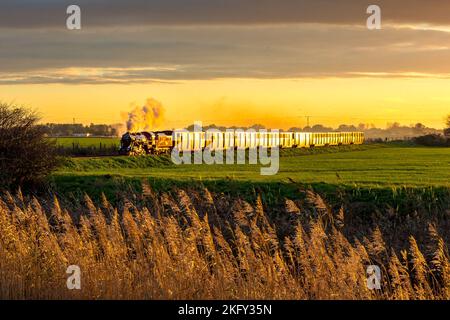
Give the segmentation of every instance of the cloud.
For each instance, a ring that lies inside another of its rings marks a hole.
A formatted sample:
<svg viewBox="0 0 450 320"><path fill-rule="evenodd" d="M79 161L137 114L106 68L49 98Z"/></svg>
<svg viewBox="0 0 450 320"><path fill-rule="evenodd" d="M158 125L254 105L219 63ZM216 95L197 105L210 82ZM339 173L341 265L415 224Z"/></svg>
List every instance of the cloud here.
<svg viewBox="0 0 450 320"><path fill-rule="evenodd" d="M0 85L33 84L106 84L124 84L147 83L157 83L174 84L178 82L174 81L165 81L158 79L156 71L149 71L153 68L144 68L140 69L132 68L124 68L119 71L109 68L96 68L82 69L78 72L74 73L72 68L67 69L50 69L19 73L4 73L0 79Z"/></svg>
<svg viewBox="0 0 450 320"><path fill-rule="evenodd" d="M404 28L386 28L380 32L371 32L366 29L348 26L330 26L318 24L300 24L298 25L257 26L149 27L110 29L104 28L93 31L69 32L61 31L45 32L38 30L10 30L0 33L0 49L0 84L41 83L138 83L160 81L174 81L222 78L289 78L312 77L446 77L450 72L450 45L450 33L433 30L415 30Z"/></svg>
<svg viewBox="0 0 450 320"><path fill-rule="evenodd" d="M237 25L260 24L313 23L364 25L366 20L366 8L374 1L347 0L192 0L79 0L75 2L82 8L84 28L100 26L137 26L160 25L203 25L226 24ZM0 27L17 28L65 28L66 8L74 1L62 0L2 0L0 7ZM422 23L446 25L450 25L450 2L446 0L379 0L375 2L383 9L383 20L398 23Z"/></svg>
<svg viewBox="0 0 450 320"><path fill-rule="evenodd" d="M382 7L384 25L382 31L370 32L365 28L366 8L372 1L350 0L215 0L79 0L75 2L82 7L82 31L68 31L65 26L66 8L73 0L1 0L0 10L0 84L58 83L73 84L168 82L186 80L224 78L288 78L311 77L446 77L450 72L450 15L450 2L446 0L421 1L417 0L379 0L375 2Z"/></svg>

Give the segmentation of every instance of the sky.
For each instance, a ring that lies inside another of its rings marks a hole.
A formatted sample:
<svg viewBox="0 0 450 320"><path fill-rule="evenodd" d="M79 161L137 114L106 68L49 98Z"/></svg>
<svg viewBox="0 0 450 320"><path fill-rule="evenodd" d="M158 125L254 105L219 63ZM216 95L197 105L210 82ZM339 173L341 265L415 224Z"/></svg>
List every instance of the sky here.
<svg viewBox="0 0 450 320"><path fill-rule="evenodd" d="M420 122L431 127L441 128L450 109L450 2L445 0L410 1L317 0L83 0L2 0L0 4L0 101L24 105L39 111L43 122L117 123L123 121L122 114L153 97L165 107L165 118L159 129L178 128L199 120L209 124L246 126L257 123L280 129L306 125L306 116L310 117L310 123L333 126L364 123L383 127L395 121L408 125ZM66 29L66 7L75 3L81 7L82 30ZM366 9L371 4L380 5L382 15L382 30L368 30Z"/></svg>

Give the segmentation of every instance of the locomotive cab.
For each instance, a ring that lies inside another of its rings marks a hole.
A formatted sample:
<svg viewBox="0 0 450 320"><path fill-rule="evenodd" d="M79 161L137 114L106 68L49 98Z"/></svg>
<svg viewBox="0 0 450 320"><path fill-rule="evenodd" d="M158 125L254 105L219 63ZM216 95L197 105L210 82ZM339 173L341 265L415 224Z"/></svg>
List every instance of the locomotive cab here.
<svg viewBox="0 0 450 320"><path fill-rule="evenodd" d="M155 140L154 138L155 134L147 132L136 133L126 132L122 137L119 152L122 155L143 155L151 153L152 148Z"/></svg>

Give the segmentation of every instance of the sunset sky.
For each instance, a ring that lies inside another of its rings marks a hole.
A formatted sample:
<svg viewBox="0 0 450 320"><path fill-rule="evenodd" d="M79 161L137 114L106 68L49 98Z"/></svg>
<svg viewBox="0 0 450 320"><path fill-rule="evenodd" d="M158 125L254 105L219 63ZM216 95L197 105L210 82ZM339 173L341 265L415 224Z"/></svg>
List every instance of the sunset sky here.
<svg viewBox="0 0 450 320"><path fill-rule="evenodd" d="M409 1L313 0L107 0L2 0L0 4L0 101L21 104L38 110L46 122L59 122L114 123L122 121L121 112L130 110L133 104L143 104L148 97L160 101L166 108L164 128L182 127L197 120L222 125L247 125L258 123L278 128L306 125L305 116L311 116L311 123L330 125L367 123L382 127L393 120L407 125L419 122L438 128L443 128L445 115L450 113L450 0ZM77 3L82 9L82 31L66 30L66 7ZM382 8L383 29L371 31L366 28L367 6L377 4Z"/></svg>

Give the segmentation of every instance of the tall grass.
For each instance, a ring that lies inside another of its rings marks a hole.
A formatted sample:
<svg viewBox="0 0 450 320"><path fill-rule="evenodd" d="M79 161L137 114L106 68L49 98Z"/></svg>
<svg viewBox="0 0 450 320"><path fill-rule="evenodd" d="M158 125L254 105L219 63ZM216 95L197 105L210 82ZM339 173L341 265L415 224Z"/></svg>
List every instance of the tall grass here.
<svg viewBox="0 0 450 320"><path fill-rule="evenodd" d="M306 209L297 202L286 199L284 210L278 214L285 224L273 224L260 199L253 205L238 198L231 199L221 195L213 195L207 190L193 193L179 188L172 193L155 194L148 185L143 185L143 193L136 196L146 200L147 206L136 207L130 198L122 208L115 208L104 198L101 205L95 205L88 196L82 209L72 209L61 204L56 197L51 201L23 197L20 191L17 195L5 194L0 202L0 299L246 299L450 299L450 266L447 245L434 224L430 223L420 243L411 235L405 248L387 243L379 227L375 226L363 234L348 234L345 209L332 210L318 194L309 191L307 202L310 207ZM366 285L366 267L374 264L379 265L382 271L381 290L369 290ZM66 286L66 267L77 264L81 269L81 290L68 290Z"/></svg>

